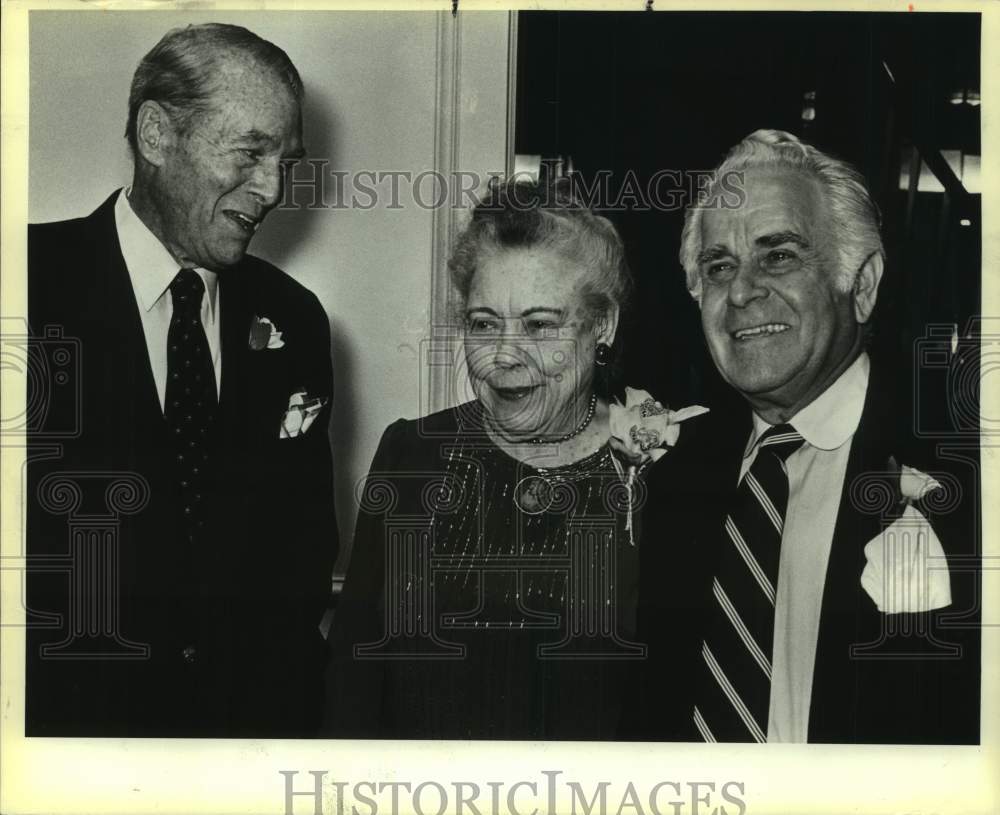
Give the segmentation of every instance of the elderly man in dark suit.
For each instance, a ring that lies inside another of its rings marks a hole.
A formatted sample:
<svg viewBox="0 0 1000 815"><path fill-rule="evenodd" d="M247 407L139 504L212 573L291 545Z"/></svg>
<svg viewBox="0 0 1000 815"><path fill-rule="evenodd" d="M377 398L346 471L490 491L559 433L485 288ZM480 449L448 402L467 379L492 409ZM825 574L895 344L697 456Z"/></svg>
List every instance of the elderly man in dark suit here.
<svg viewBox="0 0 1000 815"><path fill-rule="evenodd" d="M333 386L327 316L314 295L279 269L246 253L255 231L281 198L286 165L302 155L300 76L283 50L242 28L210 23L171 31L143 58L132 81L126 134L134 160L134 180L85 218L29 228L29 316L40 350L46 332L76 341L81 354L77 428L46 456L42 429L28 438L32 456L28 476L29 627L26 684L26 734L34 736L309 736L320 715L324 647L319 629L338 545L332 498L332 462L327 434Z"/></svg>
<svg viewBox="0 0 1000 815"><path fill-rule="evenodd" d="M688 210L680 254L713 360L722 376L751 408L732 415L720 410L692 423L664 467L650 476L651 500L644 519L641 630L652 647L640 702L654 712L632 735L710 741L894 743L976 742L978 735L978 654L975 630L947 624L975 607L949 572L949 556L975 553L975 494L913 444L911 411L891 404L890 373L870 359L865 343L884 264L877 210L856 170L781 131L756 131L731 151L716 172L729 182L712 190L707 205ZM733 195L733 173L740 173L739 195Z"/></svg>

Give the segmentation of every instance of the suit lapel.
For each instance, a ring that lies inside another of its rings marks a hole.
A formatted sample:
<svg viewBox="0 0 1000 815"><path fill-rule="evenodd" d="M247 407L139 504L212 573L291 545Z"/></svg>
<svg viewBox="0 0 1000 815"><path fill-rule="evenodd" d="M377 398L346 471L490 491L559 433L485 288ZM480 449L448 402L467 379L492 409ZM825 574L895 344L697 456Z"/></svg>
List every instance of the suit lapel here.
<svg viewBox="0 0 1000 815"><path fill-rule="evenodd" d="M247 379L247 356L248 340L253 314L246 271L241 265L219 274L222 359L222 370L219 407L223 433L223 447L227 454L240 448L248 408Z"/></svg>
<svg viewBox="0 0 1000 815"><path fill-rule="evenodd" d="M92 313L101 315L108 344L105 352L109 360L118 359L122 367L107 384L110 388L105 395L126 392L133 395L126 398L133 420L127 425L142 435L160 436L165 427L135 293L120 247L114 211L119 192L111 196L90 217L93 221L93 268L99 284L94 288L100 299Z"/></svg>
<svg viewBox="0 0 1000 815"><path fill-rule="evenodd" d="M700 676L702 627L698 624L712 603L712 578L723 527L723 519L736 484L750 425L746 409L736 413L714 406L710 413L685 423L676 447L646 472L648 496L641 513L638 636L649 647L648 660L641 672L635 697L630 700L627 727L640 739L699 740L691 719L691 708Z"/></svg>
<svg viewBox="0 0 1000 815"><path fill-rule="evenodd" d="M858 479L864 475L885 473L892 444L889 428L894 426L885 400L874 383L878 381L873 366L861 421L853 438L842 490L825 579L815 662L809 728L809 742L854 742L859 740L859 708L865 662L851 657L852 646L865 644L877 635L878 611L861 586L860 579L866 563L864 546L882 531L881 514L878 508L865 508Z"/></svg>
<svg viewBox="0 0 1000 815"><path fill-rule="evenodd" d="M715 602L711 598L711 580L719 547L722 543L725 518L730 509L737 486L744 453L752 428L751 416L741 404L738 410L720 410L700 428L702 432L696 437L690 438L689 459L683 466L683 504L692 515L694 527L693 535L699 555L707 564L709 577L705 589L708 602Z"/></svg>

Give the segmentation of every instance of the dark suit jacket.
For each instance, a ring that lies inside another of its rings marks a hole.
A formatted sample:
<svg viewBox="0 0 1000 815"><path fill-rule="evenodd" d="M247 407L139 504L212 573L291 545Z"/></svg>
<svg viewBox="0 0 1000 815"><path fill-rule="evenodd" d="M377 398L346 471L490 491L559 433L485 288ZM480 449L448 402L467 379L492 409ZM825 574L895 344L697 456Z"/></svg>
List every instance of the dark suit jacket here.
<svg viewBox="0 0 1000 815"><path fill-rule="evenodd" d="M306 435L279 440L279 428L291 394L304 387L311 396L332 397L329 325L317 298L274 266L251 256L220 275L222 364L219 423L204 539L191 546L181 529L170 445L152 374L137 305L117 239L113 195L89 217L29 227L29 317L37 376L29 375L29 399L39 407L28 419L27 537L29 626L26 685L26 734L60 736L309 736L320 719L324 644L317 625L326 606L338 541L332 499L332 466L328 435L329 401ZM251 350L248 342L253 316L268 317L283 333L283 349Z"/></svg>
<svg viewBox="0 0 1000 815"><path fill-rule="evenodd" d="M863 548L895 518L889 458L937 476L950 493L946 501L920 501L917 508L929 519L950 560L977 556L978 492L973 468L937 459L908 436L912 413L892 410L874 363L863 415L853 440L841 496L823 592L810 712L809 741L832 743L977 743L979 738L979 695L978 576L951 565L952 606L923 614L882 614L860 583L866 560ZM677 448L652 470L643 524L639 628L651 651L622 735L641 740L701 740L690 721L696 683L702 680L700 659L701 627L710 603L713 566L726 509L736 488L741 460L752 425L749 411L715 412L686 424Z"/></svg>

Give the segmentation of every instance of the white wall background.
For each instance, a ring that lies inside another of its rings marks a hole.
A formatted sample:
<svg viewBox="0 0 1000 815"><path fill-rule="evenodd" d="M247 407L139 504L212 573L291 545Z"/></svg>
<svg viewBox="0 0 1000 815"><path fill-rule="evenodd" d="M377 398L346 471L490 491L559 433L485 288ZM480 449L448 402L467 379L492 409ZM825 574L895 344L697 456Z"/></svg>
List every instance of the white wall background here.
<svg viewBox="0 0 1000 815"><path fill-rule="evenodd" d="M42 12L30 14L30 82L29 221L37 222L76 217L91 212L115 189L130 182L131 167L124 135L130 77L142 56L171 27L209 20L242 24L286 50L306 83L305 143L310 158L327 158L335 171L420 172L437 168L444 112L438 104L440 26L461 25L464 58L456 115L467 123L457 155L463 170L482 173L504 170L506 154L508 13L461 13L457 22L436 12ZM402 208L336 209L277 211L271 214L250 250L276 264L315 292L330 315L337 386L332 431L344 568L355 516L354 486L364 476L385 425L400 417L415 418L429 404L428 379L420 364L420 344L429 334L432 293L432 247L440 232L431 210L417 207L408 194L400 194ZM439 267L445 262L439 250L433 259ZM304 203L310 195L299 191L297 201Z"/></svg>

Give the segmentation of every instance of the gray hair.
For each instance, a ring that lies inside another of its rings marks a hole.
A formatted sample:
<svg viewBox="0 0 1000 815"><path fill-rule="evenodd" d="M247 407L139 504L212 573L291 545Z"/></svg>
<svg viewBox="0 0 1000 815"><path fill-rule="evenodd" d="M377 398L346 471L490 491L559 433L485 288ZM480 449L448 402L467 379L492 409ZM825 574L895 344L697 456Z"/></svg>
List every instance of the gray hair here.
<svg viewBox="0 0 1000 815"><path fill-rule="evenodd" d="M172 29L143 57L133 77L129 94L127 127L125 135L134 154L136 150L136 127L139 108L147 100L156 101L177 117L182 129L186 129L194 115L208 111L219 85L220 64L227 56L240 55L250 58L262 69L269 69L286 84L295 98L301 102L304 91L300 76L286 53L274 44L239 26L216 23L208 23Z"/></svg>
<svg viewBox="0 0 1000 815"><path fill-rule="evenodd" d="M841 291L849 291L861 266L876 253L884 258L885 254L879 230L880 213L868 190L863 177L851 164L828 155L785 131L762 129L752 133L730 151L715 172L716 179L755 167L784 167L801 171L814 177L820 183L831 213L839 263L835 283ZM704 208L693 204L686 212L679 256L686 275L689 292L698 301L701 296L701 281L698 265L701 243L700 221Z"/></svg>
<svg viewBox="0 0 1000 815"><path fill-rule="evenodd" d="M579 261L590 273L583 286L584 307L591 319L605 315L614 305L624 312L631 294L632 281L620 235L609 220L596 214L574 194L568 178L544 184L513 180L492 186L484 200L475 207L469 224L458 238L448 264L452 279L464 307L475 271L483 255L497 250L547 248Z"/></svg>

